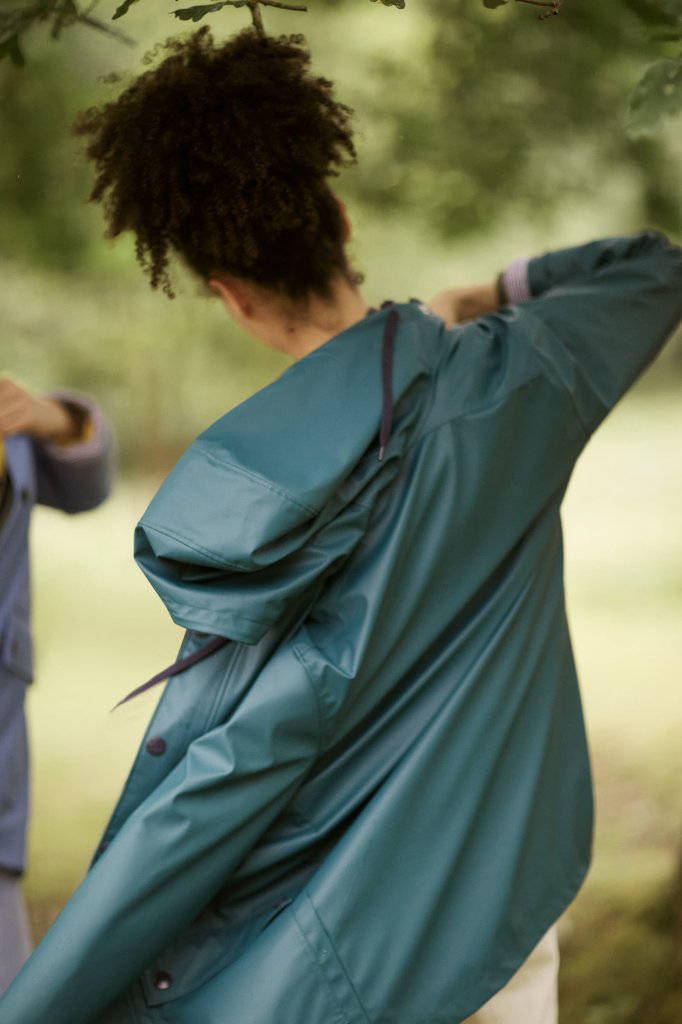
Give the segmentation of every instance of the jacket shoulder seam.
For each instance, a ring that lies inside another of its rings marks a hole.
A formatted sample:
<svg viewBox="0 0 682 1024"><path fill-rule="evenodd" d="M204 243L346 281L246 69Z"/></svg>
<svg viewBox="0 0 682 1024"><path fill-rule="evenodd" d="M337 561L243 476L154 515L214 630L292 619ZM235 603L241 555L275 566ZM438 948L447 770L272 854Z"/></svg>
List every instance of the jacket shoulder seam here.
<svg viewBox="0 0 682 1024"><path fill-rule="evenodd" d="M466 411L449 416L432 425L417 438L411 448L433 433L445 426L456 424L490 411L501 405L513 395L546 376L542 373L538 372L513 388L507 391L501 396L492 401L478 405Z"/></svg>
<svg viewBox="0 0 682 1024"><path fill-rule="evenodd" d="M318 514L320 509L304 502L279 485L274 483L261 475L237 465L229 460L218 458L203 445L199 445L199 449L207 460L215 464L247 479L287 501L301 511L314 515Z"/></svg>
<svg viewBox="0 0 682 1024"><path fill-rule="evenodd" d="M547 367L551 365L541 350L535 349L536 353L544 368L544 373L539 375L547 377L553 385L566 395L572 407L576 417L585 434L587 439L590 435L590 431L580 412L574 395L570 389L559 380L555 380L547 371ZM554 329L550 327L535 314L531 309L527 308L529 304L525 303L523 310L523 314L530 317L541 325L544 331L561 347L566 351L566 347ZM582 373L579 366L578 371Z"/></svg>
<svg viewBox="0 0 682 1024"><path fill-rule="evenodd" d="M250 567L244 563L228 560L218 556L213 552L185 536L181 533L177 531L172 531L167 528L157 525L145 518L139 523L143 530L149 530L167 537L173 540L180 541L190 549L205 556L215 565L222 568L226 567L238 571L246 572L250 571Z"/></svg>
<svg viewBox="0 0 682 1024"><path fill-rule="evenodd" d="M573 398L569 390L561 385L557 385L544 371L540 371L508 391L502 396L486 404L484 403L464 412L446 418L431 426L418 437L410 448L414 447L425 438L445 426L452 425L465 421L471 418L491 411L500 406L512 396L540 380L547 380L554 389L567 397L581 427L585 431L586 427L578 411Z"/></svg>

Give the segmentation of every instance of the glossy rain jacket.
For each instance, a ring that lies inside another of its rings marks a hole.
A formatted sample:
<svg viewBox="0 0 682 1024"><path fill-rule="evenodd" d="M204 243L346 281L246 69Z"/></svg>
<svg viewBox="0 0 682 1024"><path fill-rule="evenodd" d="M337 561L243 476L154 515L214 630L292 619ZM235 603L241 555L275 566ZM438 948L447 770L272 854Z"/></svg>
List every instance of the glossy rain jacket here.
<svg viewBox="0 0 682 1024"><path fill-rule="evenodd" d="M189 655L219 635L229 643L175 678L166 688L92 869L0 1005L4 1024L458 1024L501 988L573 897L588 869L592 817L590 775L575 671L564 608L560 504L576 459L590 434L662 344L682 315L682 254L656 234L597 242L532 260L527 270L532 300L451 330L415 303L400 305L391 379L393 422L383 462L377 456L382 403L381 358L388 309L374 314L325 344L202 434L172 471L137 528L136 557L177 623L188 630L180 655Z"/></svg>

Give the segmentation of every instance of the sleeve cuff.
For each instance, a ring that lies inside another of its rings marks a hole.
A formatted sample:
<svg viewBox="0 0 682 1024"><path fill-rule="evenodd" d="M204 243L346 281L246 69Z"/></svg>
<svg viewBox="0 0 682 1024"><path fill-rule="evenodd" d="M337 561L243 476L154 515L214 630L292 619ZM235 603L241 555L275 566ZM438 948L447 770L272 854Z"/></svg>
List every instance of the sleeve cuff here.
<svg viewBox="0 0 682 1024"><path fill-rule="evenodd" d="M86 396L67 392L50 392L50 396L81 415L81 433L76 437L63 441L49 441L42 446L49 452L51 457L63 461L74 462L87 461L100 456L106 445L107 432L103 418L96 404Z"/></svg>
<svg viewBox="0 0 682 1024"><path fill-rule="evenodd" d="M504 288L509 303L513 304L530 301L532 297L529 280L528 272L529 258L522 257L514 260L509 264L503 273L502 278Z"/></svg>

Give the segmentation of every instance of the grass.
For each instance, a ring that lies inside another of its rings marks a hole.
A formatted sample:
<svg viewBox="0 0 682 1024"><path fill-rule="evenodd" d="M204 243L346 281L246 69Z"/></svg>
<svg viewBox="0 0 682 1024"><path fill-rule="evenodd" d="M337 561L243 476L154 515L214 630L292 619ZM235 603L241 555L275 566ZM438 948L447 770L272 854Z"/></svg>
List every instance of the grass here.
<svg viewBox="0 0 682 1024"><path fill-rule="evenodd" d="M575 925L562 939L563 965L561 975L561 1024L677 1024L682 1018L682 935L678 921L674 925L670 913L664 913L670 894L668 889L659 887L648 891L640 886L634 892L622 890L617 897L600 896L582 902Z"/></svg>
<svg viewBox="0 0 682 1024"><path fill-rule="evenodd" d="M565 504L568 598L592 745L597 804L597 821L594 864L586 885L562 923L563 968L561 975L562 1024L677 1024L682 1018L682 932L672 883L682 845L682 800L678 783L682 764L679 740L682 723L680 613L682 609L682 469L679 459L682 419L678 396L654 398L641 394L626 400L591 442L577 470Z"/></svg>
<svg viewBox="0 0 682 1024"><path fill-rule="evenodd" d="M31 737L34 754L34 805L29 892L36 898L61 898L70 891L85 869L92 848L117 795L137 745L159 693L153 691L112 714L111 707L132 688L174 658L181 635L132 561L132 529L154 488L151 481L146 485L124 485L103 508L72 520L49 510L39 510L34 526L35 608L38 681L29 693Z"/></svg>
<svg viewBox="0 0 682 1024"><path fill-rule="evenodd" d="M594 883L636 875L635 862L648 875L647 862L661 866L681 836L682 808L678 782L682 763L679 741L682 712L679 687L682 676L682 650L679 627L682 604L682 530L682 473L679 460L682 415L676 394L665 397L634 396L618 408L590 444L577 469L565 505L568 598L587 716L593 743L599 814L598 846L593 875Z"/></svg>

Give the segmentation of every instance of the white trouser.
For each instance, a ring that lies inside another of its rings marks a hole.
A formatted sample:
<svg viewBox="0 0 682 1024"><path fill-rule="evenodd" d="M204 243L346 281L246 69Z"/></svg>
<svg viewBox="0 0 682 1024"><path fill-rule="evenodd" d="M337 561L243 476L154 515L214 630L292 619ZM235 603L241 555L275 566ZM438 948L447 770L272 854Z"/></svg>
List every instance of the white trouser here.
<svg viewBox="0 0 682 1024"><path fill-rule="evenodd" d="M21 879L15 874L0 870L0 995L4 992L19 970L31 951L31 946L27 916L21 889Z"/></svg>
<svg viewBox="0 0 682 1024"><path fill-rule="evenodd" d="M552 927L543 938L510 981L472 1016L464 1024L558 1024L557 986L559 955L556 927Z"/></svg>

